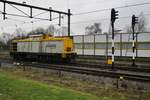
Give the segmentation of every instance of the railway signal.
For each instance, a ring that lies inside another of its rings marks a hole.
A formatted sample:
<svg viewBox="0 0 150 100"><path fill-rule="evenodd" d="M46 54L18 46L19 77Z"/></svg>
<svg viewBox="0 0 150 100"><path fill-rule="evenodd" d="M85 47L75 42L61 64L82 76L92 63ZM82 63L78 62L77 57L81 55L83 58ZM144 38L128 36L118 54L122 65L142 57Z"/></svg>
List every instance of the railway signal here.
<svg viewBox="0 0 150 100"><path fill-rule="evenodd" d="M114 23L117 18L118 20L118 14L119 16L118 12L119 11L117 11L113 8L112 7L111 14L111 22L113 22Z"/></svg>
<svg viewBox="0 0 150 100"><path fill-rule="evenodd" d="M111 19L112 33L112 60L111 58L112 62L112 69L114 69L114 57L115 47L114 43L115 45L114 40L114 24L116 20L117 18L118 20L118 14L119 16L118 11L116 11L113 7L111 10Z"/></svg>
<svg viewBox="0 0 150 100"><path fill-rule="evenodd" d="M135 63L135 26L138 22L138 17L137 17L134 15L132 15L132 47L133 51L132 62L132 66L133 66L137 65Z"/></svg>
<svg viewBox="0 0 150 100"><path fill-rule="evenodd" d="M138 16L137 18L134 14L132 17L132 27L136 26L134 25L138 23Z"/></svg>

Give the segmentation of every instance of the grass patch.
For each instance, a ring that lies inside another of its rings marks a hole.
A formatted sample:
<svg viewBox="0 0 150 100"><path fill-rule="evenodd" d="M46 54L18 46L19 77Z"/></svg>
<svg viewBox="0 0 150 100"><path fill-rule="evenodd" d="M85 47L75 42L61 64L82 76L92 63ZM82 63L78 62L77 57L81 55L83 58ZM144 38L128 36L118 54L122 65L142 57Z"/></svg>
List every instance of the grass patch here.
<svg viewBox="0 0 150 100"><path fill-rule="evenodd" d="M18 79L18 77L11 76L8 74L0 73L0 100L97 100L101 99L93 95L89 94L87 94L71 90L58 87L54 86L49 86L45 84L40 83L36 81L34 81L23 79Z"/></svg>
<svg viewBox="0 0 150 100"><path fill-rule="evenodd" d="M85 80L80 80L79 77L75 77L70 74L66 75L61 75L63 76L59 77L58 73L51 71L47 71L39 69L30 69L30 68L25 71L22 71L22 69L15 67L10 68L4 67L3 66L1 70L0 68L0 77L3 76L8 80L8 79L11 80L3 85L8 87L4 89L8 89L6 93L2 93L1 90L1 86L2 88L4 87L0 85L0 100L18 100L22 100L22 98L20 99L20 96L23 96L23 100L150 100L150 91L144 91L142 92L130 89L124 90L117 89L110 86L106 84L101 84L96 82L92 82ZM16 85L15 91L23 91L21 92L17 92L15 93L14 91L10 93L8 88L11 87L12 89L12 87L7 85L8 83L11 84ZM24 86L24 85L18 87L14 81L20 81L26 84L28 83L29 85ZM12 99L13 96L14 98L14 95L17 95L19 99ZM51 94L51 90L56 90L56 94L52 92ZM37 88L39 87L43 86L46 88L41 89ZM0 84L4 84L3 82L0 78L0 82ZM48 98L42 99L45 98L40 96L45 96ZM31 88L29 87L30 85L34 87ZM83 91L81 92L76 92L78 91ZM38 98L33 98L35 96ZM33 81L30 80L35 80ZM42 90L42 94L41 92Z"/></svg>

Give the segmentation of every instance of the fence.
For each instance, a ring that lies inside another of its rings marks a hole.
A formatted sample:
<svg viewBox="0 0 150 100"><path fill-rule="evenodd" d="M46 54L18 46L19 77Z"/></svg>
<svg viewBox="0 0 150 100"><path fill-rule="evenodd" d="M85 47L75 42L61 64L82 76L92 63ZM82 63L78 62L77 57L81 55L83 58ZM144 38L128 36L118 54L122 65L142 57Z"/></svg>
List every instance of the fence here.
<svg viewBox="0 0 150 100"><path fill-rule="evenodd" d="M78 55L98 55L107 56L111 56L111 34L98 34L94 35L80 35L74 36L75 50L76 51ZM117 33L116 35L115 33L115 56L132 56L132 34L125 34L127 33L121 34ZM150 33L137 33L136 35L135 33L136 45L136 57L150 57Z"/></svg>

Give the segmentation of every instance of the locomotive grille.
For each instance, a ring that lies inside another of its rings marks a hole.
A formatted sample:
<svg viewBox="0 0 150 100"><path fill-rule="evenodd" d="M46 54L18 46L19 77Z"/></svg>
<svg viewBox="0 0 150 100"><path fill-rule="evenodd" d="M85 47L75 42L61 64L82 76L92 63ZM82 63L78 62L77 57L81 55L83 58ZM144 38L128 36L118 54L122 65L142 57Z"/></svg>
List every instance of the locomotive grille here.
<svg viewBox="0 0 150 100"><path fill-rule="evenodd" d="M71 48L69 47L67 47L67 52L70 52L71 50Z"/></svg>

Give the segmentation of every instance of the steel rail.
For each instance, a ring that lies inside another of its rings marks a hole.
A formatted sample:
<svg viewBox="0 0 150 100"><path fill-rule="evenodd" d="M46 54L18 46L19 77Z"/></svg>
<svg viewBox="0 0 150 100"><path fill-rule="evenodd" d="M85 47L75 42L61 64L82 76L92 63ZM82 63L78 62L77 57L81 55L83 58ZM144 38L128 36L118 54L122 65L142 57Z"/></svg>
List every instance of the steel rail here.
<svg viewBox="0 0 150 100"><path fill-rule="evenodd" d="M101 64L89 63L81 62L83 63L79 62L77 62L73 63L64 64L62 65L69 66L73 66L71 65L77 66L83 68L94 68L100 70L111 70L111 66L105 64ZM145 74L150 73L150 68L141 66L139 67L135 67L127 66L117 65L116 63L115 68L114 70L119 71L119 70L122 71L134 72L147 73ZM11 63L12 61L12 59L8 58L0 58L0 61L3 62L9 62L9 59Z"/></svg>
<svg viewBox="0 0 150 100"><path fill-rule="evenodd" d="M64 71L77 73L90 75L99 76L114 78L120 79L119 78L119 77L123 77L123 79L128 80L137 81L146 82L150 82L150 75L142 75L127 73L117 72L112 70L112 71L107 70L103 70L91 68L79 67L75 65L74 66L68 65L58 64L60 65L56 64L50 64L38 63L24 62L20 62L22 63L21 66L25 66L23 67L27 66L39 68L51 69L55 70ZM12 60L10 59L4 59L0 61L2 64L2 62L7 63L8 63L12 64Z"/></svg>
<svg viewBox="0 0 150 100"><path fill-rule="evenodd" d="M126 80L140 81L143 82L150 82L150 76L146 75L142 75L132 74L119 72L102 70L93 69L89 68L85 68L74 66L58 65L54 64L50 64L36 63L35 64L31 63L23 63L22 67L23 66L29 66L39 68L43 68L57 70L62 71L73 72L83 74L87 74L89 75L100 76L114 78L118 78L119 80L119 77L122 77Z"/></svg>
<svg viewBox="0 0 150 100"><path fill-rule="evenodd" d="M126 65L116 64L115 66L115 70L119 70L130 71L139 72L150 73L150 68L145 67L141 66L135 67L128 66ZM83 63L79 62L75 62L77 63L73 63L70 65L77 65L83 67L97 68L102 69L111 69L111 66L110 66L106 64L99 64L91 63L81 62Z"/></svg>

